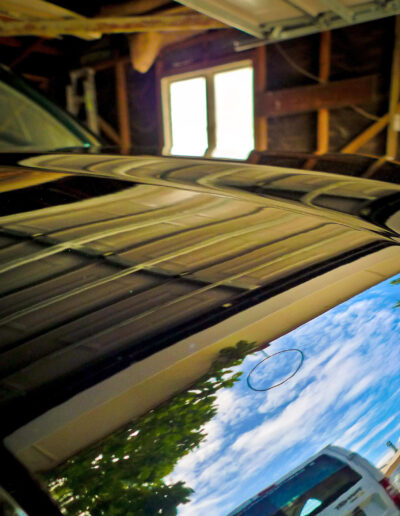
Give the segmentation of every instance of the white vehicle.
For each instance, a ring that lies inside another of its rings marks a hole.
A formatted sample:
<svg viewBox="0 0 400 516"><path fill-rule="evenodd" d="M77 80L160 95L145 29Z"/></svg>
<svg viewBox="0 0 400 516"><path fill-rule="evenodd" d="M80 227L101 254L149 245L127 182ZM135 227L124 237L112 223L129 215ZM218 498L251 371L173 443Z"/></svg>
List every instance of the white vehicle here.
<svg viewBox="0 0 400 516"><path fill-rule="evenodd" d="M390 476L390 480L393 485L399 490L400 490L400 466L398 466L395 470Z"/></svg>
<svg viewBox="0 0 400 516"><path fill-rule="evenodd" d="M278 481L256 495L229 514L229 516L312 516L316 515L359 516L396 516L400 514L400 493L380 471L359 455L339 447L330 445L325 448Z"/></svg>

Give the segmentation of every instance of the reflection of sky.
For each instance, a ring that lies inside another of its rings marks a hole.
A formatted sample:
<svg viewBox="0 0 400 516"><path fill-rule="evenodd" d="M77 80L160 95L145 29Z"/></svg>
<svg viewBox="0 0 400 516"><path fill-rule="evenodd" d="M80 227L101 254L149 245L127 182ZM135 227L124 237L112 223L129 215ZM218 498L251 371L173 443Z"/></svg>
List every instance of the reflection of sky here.
<svg viewBox="0 0 400 516"><path fill-rule="evenodd" d="M288 383L267 392L252 392L246 384L247 374L264 356L261 352L248 357L239 369L245 372L234 388L218 393L218 415L206 425L207 438L198 449L181 459L168 480L183 480L195 490L190 503L179 507L179 515L202 514L206 511L215 516L227 513L245 500L270 484L328 444L335 444L357 452L378 466L391 453L386 446L388 439L398 443L400 435L400 347L399 343L400 313L394 306L400 298L400 286L392 286L388 280L342 304L273 342L267 350L269 354L288 348L299 348L304 352L305 358L302 368ZM283 377L271 358L265 362L265 373L269 362L268 382ZM262 381L261 366L257 371L257 382ZM278 357L291 356L288 352Z"/></svg>

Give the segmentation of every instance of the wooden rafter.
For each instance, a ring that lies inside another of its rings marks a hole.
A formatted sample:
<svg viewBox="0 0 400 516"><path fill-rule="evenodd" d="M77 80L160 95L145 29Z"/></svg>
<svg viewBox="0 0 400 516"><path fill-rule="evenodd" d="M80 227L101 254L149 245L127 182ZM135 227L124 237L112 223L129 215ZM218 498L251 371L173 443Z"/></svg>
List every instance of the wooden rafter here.
<svg viewBox="0 0 400 516"><path fill-rule="evenodd" d="M266 91L267 85L267 51L266 46L256 48L254 67L254 87L255 95L261 94ZM268 146L268 141L267 118L265 115L257 116L256 114L254 124L255 150L259 151L266 150Z"/></svg>
<svg viewBox="0 0 400 516"><path fill-rule="evenodd" d="M105 34L142 32L157 31L174 31L205 30L221 28L227 27L222 23L206 16L196 13L184 14L166 15L162 14L132 17L119 17L84 19L46 20L38 20L3 22L0 23L0 37L33 35L45 37L55 37L61 35L81 36L83 34L89 34L98 33Z"/></svg>
<svg viewBox="0 0 400 516"><path fill-rule="evenodd" d="M1 0L0 7L0 12L5 13L14 18L21 19L49 19L72 18L79 18L83 19L84 17L74 12L43 0Z"/></svg>
<svg viewBox="0 0 400 516"><path fill-rule="evenodd" d="M121 141L120 137L113 127L101 117L99 116L98 115L99 126L101 131L112 141L118 145L120 145Z"/></svg>
<svg viewBox="0 0 400 516"><path fill-rule="evenodd" d="M389 114L385 114L387 115L382 116L379 120L375 122L345 146L341 151L341 153L351 154L357 152L361 147L367 143L384 129L388 125L389 119Z"/></svg>
<svg viewBox="0 0 400 516"><path fill-rule="evenodd" d="M24 60L30 55L36 51L41 45L43 40L44 39L40 38L33 43L24 49L17 58L15 58L9 66L13 68L19 64Z"/></svg>
<svg viewBox="0 0 400 516"><path fill-rule="evenodd" d="M126 78L126 73L125 66L122 62L118 62L115 67L116 90L119 131L119 137L123 151L128 151L131 144L130 124L129 109L127 89Z"/></svg>
<svg viewBox="0 0 400 516"><path fill-rule="evenodd" d="M327 153L329 149L329 111L325 108L318 109L317 134L317 153L322 154ZM330 70L331 39L331 32L321 32L320 47L319 70L319 76L322 82L327 82L329 78Z"/></svg>
<svg viewBox="0 0 400 516"><path fill-rule="evenodd" d="M366 178L370 178L373 177L386 162L387 161L387 157L386 156L382 156L372 163L362 175L362 176Z"/></svg>
<svg viewBox="0 0 400 516"><path fill-rule="evenodd" d="M400 116L398 107L400 88L400 16L397 16L395 30L395 42L393 51L392 64L391 83L389 109L389 124L387 136L386 155L389 159L395 159L398 151L398 139L399 135L398 131L398 127L396 127L396 119Z"/></svg>
<svg viewBox="0 0 400 516"><path fill-rule="evenodd" d="M34 53L39 53L49 55L60 55L60 51L56 48L50 46L43 43L38 44L40 45L36 45L32 51ZM10 38L0 38L0 45L2 45L14 48L20 48L24 46L23 40L16 38Z"/></svg>
<svg viewBox="0 0 400 516"><path fill-rule="evenodd" d="M321 155L327 153L329 149L329 110L325 108L320 108L317 113L317 148L315 152L316 155ZM331 31L321 32L320 41L319 64L319 77L321 82L325 83L329 80L330 70L331 44ZM309 170L313 169L317 162L317 158L309 158L304 165L304 168Z"/></svg>
<svg viewBox="0 0 400 516"><path fill-rule="evenodd" d="M21 74L28 80L37 83L38 87L45 90L48 89L49 83L49 78L32 74L26 73Z"/></svg>
<svg viewBox="0 0 400 516"><path fill-rule="evenodd" d="M0 30L5 25L14 23L19 24L40 22L43 24L63 21L68 19L85 21L86 18L77 13L43 0L1 0L0 5L0 14L5 14L10 20L0 22ZM86 39L91 39L99 37L99 34L95 31L82 30L84 31L76 34L79 37ZM45 36L45 34L33 34L31 35ZM17 35L26 35L24 34L14 34Z"/></svg>

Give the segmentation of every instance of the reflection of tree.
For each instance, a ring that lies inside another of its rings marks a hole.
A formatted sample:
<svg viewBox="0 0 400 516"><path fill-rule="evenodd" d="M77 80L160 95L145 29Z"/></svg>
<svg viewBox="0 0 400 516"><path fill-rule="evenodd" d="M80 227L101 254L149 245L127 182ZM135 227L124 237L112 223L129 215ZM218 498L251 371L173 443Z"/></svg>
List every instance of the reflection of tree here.
<svg viewBox="0 0 400 516"><path fill-rule="evenodd" d="M171 399L84 451L44 475L50 490L65 514L79 516L93 515L126 516L176 515L178 504L187 503L193 490L181 481L167 485L162 478L172 472L179 459L198 446L206 437L203 426L214 417L217 411L215 406L216 394L220 389L232 387L242 373L234 373L228 368L240 364L248 353L253 349L255 345L241 340L235 347L222 349L206 374L199 379L187 390Z"/></svg>

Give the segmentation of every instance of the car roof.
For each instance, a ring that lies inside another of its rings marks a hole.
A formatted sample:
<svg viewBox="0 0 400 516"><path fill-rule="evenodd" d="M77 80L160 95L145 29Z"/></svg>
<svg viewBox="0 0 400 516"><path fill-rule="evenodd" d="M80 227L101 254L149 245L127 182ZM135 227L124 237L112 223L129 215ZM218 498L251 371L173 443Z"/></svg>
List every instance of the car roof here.
<svg viewBox="0 0 400 516"><path fill-rule="evenodd" d="M330 322L359 301L353 297L399 272L398 212L400 186L321 173L235 163L86 153L55 154L18 156L4 167L6 186L0 196L2 203L0 260L2 356L1 404L10 416L3 428L4 436L14 432L8 444L31 469L39 470L54 467L72 454L168 401L174 394L203 379L223 348L236 348L233 363L244 364L243 374L248 375L262 353L270 354L271 344L288 335L283 352L290 343L297 361L301 347L291 332L328 310ZM324 350L318 344L318 325L307 333L304 349L310 354L315 346L317 359ZM382 299L382 286L367 299ZM303 460L319 450L302 449ZM247 399L242 389L251 388L240 383L238 394ZM91 419L99 423L88 435ZM248 485L244 491L250 495L257 491ZM396 294L384 283L390 299ZM302 385L296 375L292 385ZM238 443L246 440L235 434Z"/></svg>

